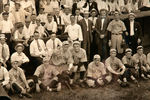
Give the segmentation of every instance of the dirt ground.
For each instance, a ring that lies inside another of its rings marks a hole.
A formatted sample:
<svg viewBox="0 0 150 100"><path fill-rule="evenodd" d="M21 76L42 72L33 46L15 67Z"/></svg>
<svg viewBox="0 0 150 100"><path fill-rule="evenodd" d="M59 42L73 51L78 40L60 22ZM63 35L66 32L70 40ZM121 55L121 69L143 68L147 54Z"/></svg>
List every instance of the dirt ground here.
<svg viewBox="0 0 150 100"><path fill-rule="evenodd" d="M143 81L143 80L138 83L140 83L140 87L137 87L135 84L131 83L130 82L130 86L127 88L122 88L116 83L110 84L103 87L93 89L89 88L88 89L82 88L73 89L75 90L72 92L68 90L63 90L60 92L48 92L36 93L32 94L33 98L30 99L24 98L22 100L150 100L150 80ZM18 97L14 96L13 95L12 100L20 100Z"/></svg>

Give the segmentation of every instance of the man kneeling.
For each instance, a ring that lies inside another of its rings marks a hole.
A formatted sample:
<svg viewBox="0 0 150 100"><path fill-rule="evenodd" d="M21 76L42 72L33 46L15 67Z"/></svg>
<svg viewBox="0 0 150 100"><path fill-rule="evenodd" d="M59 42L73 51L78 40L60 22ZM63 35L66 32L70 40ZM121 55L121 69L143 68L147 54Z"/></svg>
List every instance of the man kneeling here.
<svg viewBox="0 0 150 100"><path fill-rule="evenodd" d="M102 86L106 83L104 82L110 82L111 81L111 77L106 74L106 70L103 63L101 62L100 61L100 56L96 54L95 56L94 54L94 58L92 62L88 65L87 76L87 83L89 87Z"/></svg>

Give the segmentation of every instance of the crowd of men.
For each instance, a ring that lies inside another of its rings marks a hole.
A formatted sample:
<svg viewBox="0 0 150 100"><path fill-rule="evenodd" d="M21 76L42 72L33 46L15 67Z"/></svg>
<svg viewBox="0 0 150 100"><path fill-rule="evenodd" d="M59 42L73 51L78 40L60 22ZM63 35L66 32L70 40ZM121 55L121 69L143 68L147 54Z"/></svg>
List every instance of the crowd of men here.
<svg viewBox="0 0 150 100"><path fill-rule="evenodd" d="M129 87L129 80L131 80L139 87L138 79L141 78L145 80L150 79L150 53L146 55L143 51L143 40L141 24L135 20L136 16L134 13L143 7L150 7L150 4L148 0L76 0L40 0L35 2L34 0L1 0L0 5L0 55L0 86L3 87L10 95L10 92L16 94L21 98L25 96L29 98L33 97L29 93L34 91L39 92L44 90L51 91L61 91L64 82L70 89L78 85L82 87L87 86L91 88L105 85L113 81L113 82L117 81L121 87ZM120 19L120 14L124 13L128 13L128 18L124 21ZM109 15L113 16L113 19L110 19Z"/></svg>

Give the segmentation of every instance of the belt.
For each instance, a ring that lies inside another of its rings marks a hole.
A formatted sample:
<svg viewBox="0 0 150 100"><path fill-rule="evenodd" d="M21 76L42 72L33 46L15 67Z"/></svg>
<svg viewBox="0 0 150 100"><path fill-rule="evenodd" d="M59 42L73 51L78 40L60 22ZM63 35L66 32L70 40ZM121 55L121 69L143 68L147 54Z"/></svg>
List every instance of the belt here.
<svg viewBox="0 0 150 100"><path fill-rule="evenodd" d="M116 33L112 33L112 35L121 35L121 33L117 34Z"/></svg>

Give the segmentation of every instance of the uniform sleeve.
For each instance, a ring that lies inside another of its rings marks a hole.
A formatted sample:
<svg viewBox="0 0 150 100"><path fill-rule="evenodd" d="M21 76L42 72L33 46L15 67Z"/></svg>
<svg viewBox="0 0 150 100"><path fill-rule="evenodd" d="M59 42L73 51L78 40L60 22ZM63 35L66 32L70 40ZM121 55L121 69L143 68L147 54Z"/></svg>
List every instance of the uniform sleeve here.
<svg viewBox="0 0 150 100"><path fill-rule="evenodd" d="M102 70L101 68L102 72L102 75L105 75L106 73L106 68L105 68L103 63L101 63Z"/></svg>
<svg viewBox="0 0 150 100"><path fill-rule="evenodd" d="M73 64L74 61L72 57L72 53L68 50L68 56L69 54L67 63L69 64Z"/></svg>
<svg viewBox="0 0 150 100"><path fill-rule="evenodd" d="M147 63L146 55L144 54L142 58L143 58L144 65L148 64Z"/></svg>
<svg viewBox="0 0 150 100"><path fill-rule="evenodd" d="M54 76L56 76L60 73L54 68L52 72Z"/></svg>
<svg viewBox="0 0 150 100"><path fill-rule="evenodd" d="M105 64L106 67L111 65L110 64L110 63L108 59L106 59Z"/></svg>
<svg viewBox="0 0 150 100"><path fill-rule="evenodd" d="M16 80L13 74L12 73L11 69L9 72L10 80L11 83L15 82Z"/></svg>
<svg viewBox="0 0 150 100"><path fill-rule="evenodd" d="M147 57L147 61L150 66L150 53L148 53Z"/></svg>
<svg viewBox="0 0 150 100"><path fill-rule="evenodd" d="M127 64L127 59L126 61L125 55L122 59L122 63L125 64Z"/></svg>
<svg viewBox="0 0 150 100"><path fill-rule="evenodd" d="M87 62L87 58L86 51L84 49L83 51L81 59L81 62Z"/></svg>
<svg viewBox="0 0 150 100"><path fill-rule="evenodd" d="M22 80L26 87L29 87L27 82L26 77L23 70L20 68L19 67L20 75L20 76Z"/></svg>
<svg viewBox="0 0 150 100"><path fill-rule="evenodd" d="M111 32L112 30L112 20L108 25L107 30Z"/></svg>
<svg viewBox="0 0 150 100"><path fill-rule="evenodd" d="M122 30L125 31L126 31L126 27L123 21L122 24Z"/></svg>
<svg viewBox="0 0 150 100"><path fill-rule="evenodd" d="M4 81L2 83L3 85L7 85L9 82L9 78L10 80L9 74L6 68L4 68Z"/></svg>
<svg viewBox="0 0 150 100"><path fill-rule="evenodd" d="M92 65L91 62L88 66L87 73L87 77L91 77L92 79Z"/></svg>
<svg viewBox="0 0 150 100"><path fill-rule="evenodd" d="M124 66L119 58L118 61L117 61L119 66L122 67L120 66Z"/></svg>
<svg viewBox="0 0 150 100"><path fill-rule="evenodd" d="M35 74L38 78L42 72L42 66L40 64L39 68L38 66L34 74L34 76Z"/></svg>

